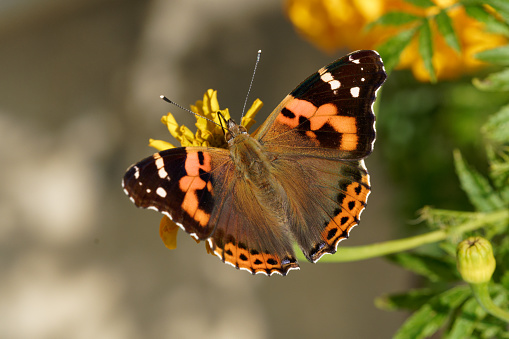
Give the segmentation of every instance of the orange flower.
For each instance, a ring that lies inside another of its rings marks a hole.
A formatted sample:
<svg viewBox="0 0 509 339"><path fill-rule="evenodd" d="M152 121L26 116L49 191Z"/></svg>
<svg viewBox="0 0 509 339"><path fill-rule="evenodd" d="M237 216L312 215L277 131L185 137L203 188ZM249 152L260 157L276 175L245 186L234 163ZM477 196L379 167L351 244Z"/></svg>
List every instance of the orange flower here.
<svg viewBox="0 0 509 339"><path fill-rule="evenodd" d="M220 125L219 116L219 111L227 121L230 117L228 109L221 110L217 98L217 91L210 89L204 95L202 100L198 100L195 105L191 105L191 110L199 115L196 116L197 121L195 125L198 130L193 134L191 130L183 125L179 125L171 113L169 113L161 118L161 122L166 125L171 135L177 139L183 147L192 146L198 146L228 148L221 127L205 119L198 117L202 116L215 122ZM159 233L166 247L170 249L175 249L178 227L172 220L163 215L160 225ZM241 124L248 129L255 123L254 117L262 107L263 103L257 98L242 119ZM149 146L153 147L160 151L176 147L170 143L162 140L149 139ZM208 253L213 253L207 242L206 244Z"/></svg>
<svg viewBox="0 0 509 339"><path fill-rule="evenodd" d="M441 9L447 9L447 13L451 19L461 47L461 53L456 52L446 43L433 21L431 27L432 31L434 52L432 62L438 79L444 79L456 77L464 73L478 69L484 64L474 58L474 54L480 51L493 48L507 43L507 39L502 35L485 32L483 24L468 16L462 6L458 5L454 6L459 1L451 0L434 0L435 6L424 9L412 5L401 0L286 0L286 7L287 14L297 30L313 43L327 52L331 52L338 48L359 49L373 49L398 32L408 26L399 27L376 25L370 30L366 30L365 26L388 12L399 11L430 18L439 13ZM419 54L418 45L418 35L416 35L401 56L398 68L406 68L411 69L415 77L421 81L429 81L430 77Z"/></svg>

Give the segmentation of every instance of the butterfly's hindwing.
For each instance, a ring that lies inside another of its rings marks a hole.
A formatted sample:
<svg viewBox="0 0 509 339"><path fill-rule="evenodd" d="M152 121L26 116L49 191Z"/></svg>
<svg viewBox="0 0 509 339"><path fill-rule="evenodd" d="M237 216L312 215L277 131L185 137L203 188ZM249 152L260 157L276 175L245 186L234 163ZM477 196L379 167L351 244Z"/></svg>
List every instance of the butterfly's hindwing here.
<svg viewBox="0 0 509 339"><path fill-rule="evenodd" d="M308 260L315 262L325 253L335 253L339 242L348 237L351 229L358 224L361 214L365 207L370 191L369 177L364 165L363 160L342 162L329 159L312 158L291 155L280 157L275 165L277 177L287 189L287 193L290 198L290 214L291 218L290 227L291 232Z"/></svg>

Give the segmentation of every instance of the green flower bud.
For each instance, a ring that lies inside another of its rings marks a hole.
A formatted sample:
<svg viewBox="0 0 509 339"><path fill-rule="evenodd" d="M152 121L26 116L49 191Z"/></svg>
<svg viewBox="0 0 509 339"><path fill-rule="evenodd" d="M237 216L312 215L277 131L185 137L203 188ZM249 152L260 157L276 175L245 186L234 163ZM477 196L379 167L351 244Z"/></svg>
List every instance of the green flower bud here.
<svg viewBox="0 0 509 339"><path fill-rule="evenodd" d="M495 269L496 263L493 253L492 247L489 241L481 237L471 237L458 244L457 249L457 267L464 281L475 284L489 282Z"/></svg>

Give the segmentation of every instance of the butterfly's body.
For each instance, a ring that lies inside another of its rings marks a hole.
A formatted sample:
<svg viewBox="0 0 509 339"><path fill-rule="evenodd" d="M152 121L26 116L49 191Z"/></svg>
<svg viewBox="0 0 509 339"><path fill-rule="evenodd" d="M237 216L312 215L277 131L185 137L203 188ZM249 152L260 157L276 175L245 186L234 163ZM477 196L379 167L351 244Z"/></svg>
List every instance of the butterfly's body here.
<svg viewBox="0 0 509 339"><path fill-rule="evenodd" d="M371 153L375 136L372 106L377 90L386 78L380 57L373 51L357 51L323 68L307 79L285 98L253 135L247 134L246 129L230 120L225 138L229 149L196 147L177 148L157 153L130 168L124 178L124 190L138 206L155 209L165 214L195 238L208 241L215 254L225 262L253 273L286 274L289 270L299 268L292 246L295 241L309 260L315 263L323 254L334 253L339 242L348 237L349 232L357 223L370 191L369 178L362 159Z"/></svg>

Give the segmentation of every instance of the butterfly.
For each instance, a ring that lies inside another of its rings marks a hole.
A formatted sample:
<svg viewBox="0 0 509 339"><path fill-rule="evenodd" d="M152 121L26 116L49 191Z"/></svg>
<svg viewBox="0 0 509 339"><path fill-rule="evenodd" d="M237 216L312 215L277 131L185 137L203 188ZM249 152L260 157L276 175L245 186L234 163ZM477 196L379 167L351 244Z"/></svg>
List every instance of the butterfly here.
<svg viewBox="0 0 509 339"><path fill-rule="evenodd" d="M375 119L373 107L377 92L387 77L381 57L376 51L360 50L349 54L322 68L305 80L278 105L266 120L252 135L231 119L226 122L225 138L229 148L199 147L180 147L159 152L130 167L125 174L122 184L126 193L138 207L154 209L166 215L195 239L208 241L209 246L223 262L252 273L285 275L291 270L299 268L293 247L295 241L307 259L315 263L325 254L335 254L339 241L348 238L351 229L357 225L370 191L370 181L363 159L372 152L375 139Z"/></svg>

